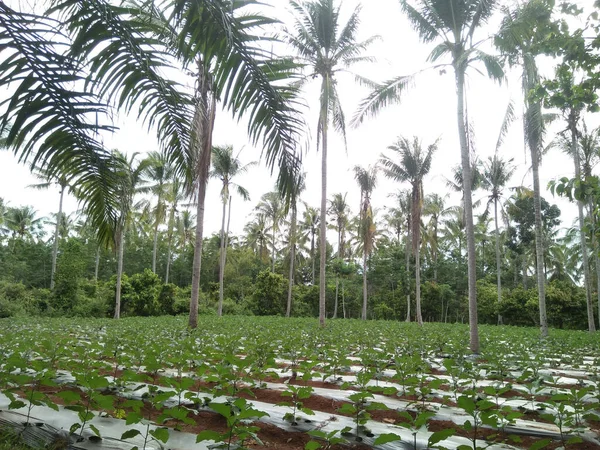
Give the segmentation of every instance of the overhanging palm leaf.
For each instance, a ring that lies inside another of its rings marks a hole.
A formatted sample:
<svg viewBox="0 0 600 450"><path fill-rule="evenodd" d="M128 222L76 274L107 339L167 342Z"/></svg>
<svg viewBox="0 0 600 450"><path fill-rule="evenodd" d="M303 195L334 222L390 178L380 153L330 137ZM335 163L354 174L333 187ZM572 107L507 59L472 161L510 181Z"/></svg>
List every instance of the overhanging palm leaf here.
<svg viewBox="0 0 600 450"><path fill-rule="evenodd" d="M60 24L46 17L18 12L0 2L0 47L7 55L0 65L0 87L14 88L14 94L0 104L5 108L0 121L0 130L10 129L6 136L6 145L13 148L20 161L27 161L36 167L44 167L50 176L64 176L70 184L77 185L83 200L85 209L103 242L109 242L112 237L112 227L116 220L117 200L111 187L114 183L110 155L94 137L94 133L112 128L94 125L87 120L90 113L96 112L102 114L107 111L107 107L91 94L78 88L84 80L77 63L71 56L58 52L56 42L65 42L67 38L59 33Z"/></svg>

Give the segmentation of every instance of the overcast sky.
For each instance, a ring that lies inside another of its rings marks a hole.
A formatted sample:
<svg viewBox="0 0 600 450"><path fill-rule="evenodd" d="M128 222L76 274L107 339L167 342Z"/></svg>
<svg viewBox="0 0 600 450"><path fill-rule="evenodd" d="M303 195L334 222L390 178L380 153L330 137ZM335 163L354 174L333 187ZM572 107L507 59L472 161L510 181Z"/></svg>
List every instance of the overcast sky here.
<svg viewBox="0 0 600 450"><path fill-rule="evenodd" d="M376 163L382 152L400 136L419 136L425 146L441 138L429 177L425 180L425 194L436 193L443 195L449 193L444 180L459 162L460 153L456 119L456 98L452 70L444 74L430 70L419 77L401 105L389 107L374 119L369 119L357 129L348 129L347 151L340 137L332 132L330 136L328 193L346 192L353 211L357 212L360 194L351 169L356 165L365 166ZM514 158L517 171L508 186L531 186L531 174L527 172L530 160L523 143L521 118L522 104L518 71L508 71L508 82L500 86L475 71L469 73L467 94L470 118L474 125L477 152L482 161L493 154L506 107L511 98L515 101L518 119L513 125L501 151L504 158ZM363 1L359 39L378 34L382 38L373 45L368 53L376 58L377 62L354 67L353 71L380 82L396 75L410 74L427 67L426 59L433 46L422 44L403 15L398 0ZM0 151L0 196L11 205L32 205L42 216L55 212L58 204L58 190L39 191L26 188L35 181L25 167L18 164L12 154ZM244 203L238 196L233 198L232 233L241 233L261 195L273 188L275 177L262 165L236 181L250 191L252 201ZM120 131L104 136L105 146L127 152L145 152L158 149L154 131L148 131L132 116L115 119ZM214 138L214 145L231 145L237 150L242 149L240 157L244 162L259 160L261 151L249 145L244 122L234 123L229 113L218 111ZM302 200L315 207L320 206L320 157L313 139L307 153L302 157L307 175L307 188ZM558 150L553 150L544 160L541 169L541 183L544 190L549 181L564 176L572 176L574 170L572 161ZM368 91L356 84L351 74L340 74L338 87L346 117L351 118ZM210 180L206 201L205 236L219 229L221 212L218 180ZM402 187L380 175L372 201L382 217L385 206L394 206L388 195ZM317 80L305 89L305 101L310 107L306 117L312 137L316 135L318 91L319 86ZM577 209L563 199L553 198L549 192L544 192L545 198L552 203L557 203L563 212L563 226L571 226ZM284 1L272 0L276 5L273 11L284 21L289 21L289 12ZM355 0L344 0L343 7L346 16L359 2ZM70 197L66 202L66 213L77 210L77 202ZM480 37L494 34L497 23L495 19ZM589 127L598 126L600 119L596 116L585 117ZM449 205L458 203L460 195L452 193L447 201ZM580 0L578 4L591 8L593 0ZM551 76L551 64L546 60L541 64ZM474 199L485 197L485 191L475 191ZM552 126L555 132L565 127L561 122ZM551 131L548 141L555 136Z"/></svg>

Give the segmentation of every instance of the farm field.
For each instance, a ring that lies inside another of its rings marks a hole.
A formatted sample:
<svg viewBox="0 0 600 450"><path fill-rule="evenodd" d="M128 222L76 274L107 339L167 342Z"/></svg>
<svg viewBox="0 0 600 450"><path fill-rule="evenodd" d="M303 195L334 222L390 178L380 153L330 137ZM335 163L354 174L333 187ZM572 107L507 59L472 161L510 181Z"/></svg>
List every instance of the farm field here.
<svg viewBox="0 0 600 450"><path fill-rule="evenodd" d="M26 443L38 445L53 443L54 448L142 449L275 448L279 449L356 448L400 449L447 448L473 449L600 448L600 339L585 332L552 330L549 339L540 342L537 328L481 327L482 354L475 356L468 353L468 328L462 325L427 324L421 329L415 324L379 321L332 320L321 330L315 319L290 319L267 317L202 317L198 329L190 332L183 317L160 317L113 320L33 319L0 320L0 439L8 433L20 434Z"/></svg>

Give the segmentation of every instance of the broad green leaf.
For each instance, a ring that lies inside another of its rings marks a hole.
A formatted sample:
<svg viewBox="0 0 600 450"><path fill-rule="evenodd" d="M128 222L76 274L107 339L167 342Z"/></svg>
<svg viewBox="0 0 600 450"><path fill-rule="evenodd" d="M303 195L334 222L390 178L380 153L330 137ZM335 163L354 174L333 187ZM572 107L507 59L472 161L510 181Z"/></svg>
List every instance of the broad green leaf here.
<svg viewBox="0 0 600 450"><path fill-rule="evenodd" d="M393 433L385 433L387 434L382 434L377 437L374 442L374 445L383 445L388 443L391 442L402 440L401 437Z"/></svg>

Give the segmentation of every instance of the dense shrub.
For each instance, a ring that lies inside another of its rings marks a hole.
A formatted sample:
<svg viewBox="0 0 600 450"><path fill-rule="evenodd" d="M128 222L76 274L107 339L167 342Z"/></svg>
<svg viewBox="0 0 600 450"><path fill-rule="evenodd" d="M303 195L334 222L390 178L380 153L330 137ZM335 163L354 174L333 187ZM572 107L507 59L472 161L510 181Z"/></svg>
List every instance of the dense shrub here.
<svg viewBox="0 0 600 450"><path fill-rule="evenodd" d="M284 293L286 282L283 276L279 274L270 272L269 270L264 270L258 274L255 284L252 298L251 309L255 315L277 315L283 312Z"/></svg>

